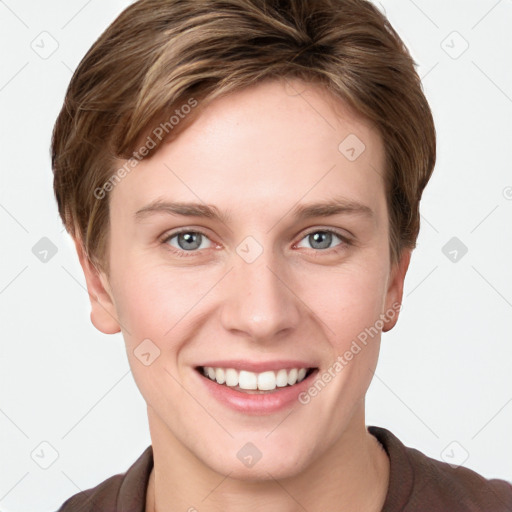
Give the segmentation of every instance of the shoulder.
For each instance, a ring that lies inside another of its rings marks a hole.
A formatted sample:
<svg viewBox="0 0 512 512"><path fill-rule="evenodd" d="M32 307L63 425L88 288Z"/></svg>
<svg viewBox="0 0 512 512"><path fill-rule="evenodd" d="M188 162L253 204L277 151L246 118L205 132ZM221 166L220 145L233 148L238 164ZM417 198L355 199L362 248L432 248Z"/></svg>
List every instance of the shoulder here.
<svg viewBox="0 0 512 512"><path fill-rule="evenodd" d="M57 512L115 512L119 510L134 512L144 512L146 491L150 473L153 466L153 458L152 447L150 444L128 470L110 477L96 486L73 495L64 502Z"/></svg>
<svg viewBox="0 0 512 512"><path fill-rule="evenodd" d="M512 484L500 479L487 479L473 470L462 466L454 467L447 463L433 459L410 447L408 451L414 467L415 474L417 479L416 488L411 501L420 502L426 497L438 504L439 507L444 506L448 510L463 510L469 512L491 511L496 512L512 512Z"/></svg>
<svg viewBox="0 0 512 512"><path fill-rule="evenodd" d="M390 479L387 499L383 512L425 512L434 510L438 512L480 512L485 511L512 512L512 484L504 480L496 479L487 479L471 469L461 466L454 466L429 457L416 449L406 446L388 430L378 427L367 428L382 444L390 459Z"/></svg>
<svg viewBox="0 0 512 512"><path fill-rule="evenodd" d="M74 512L78 510L81 512L95 512L100 510L103 512L113 512L117 510L116 502L120 487L125 474L119 474L111 477L94 487L80 492L67 499L58 510L57 512Z"/></svg>

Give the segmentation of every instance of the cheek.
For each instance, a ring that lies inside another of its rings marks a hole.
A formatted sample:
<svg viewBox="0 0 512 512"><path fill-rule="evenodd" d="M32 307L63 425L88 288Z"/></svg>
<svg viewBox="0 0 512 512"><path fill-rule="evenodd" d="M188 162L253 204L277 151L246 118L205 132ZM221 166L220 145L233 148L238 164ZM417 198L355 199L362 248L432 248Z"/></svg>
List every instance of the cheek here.
<svg viewBox="0 0 512 512"><path fill-rule="evenodd" d="M179 271L172 271L147 263L134 261L119 271L118 278L115 289L116 307L120 320L131 335L150 337L161 339L186 312L190 308L189 303L193 298L195 288L190 285Z"/></svg>
<svg viewBox="0 0 512 512"><path fill-rule="evenodd" d="M164 311L170 311L165 295L161 295L161 290L156 286L147 286L145 282L138 280L129 280L119 291L120 295L116 305L119 319L123 326L126 341L131 344L140 342L141 338L160 339L163 335L170 327L170 319L163 314Z"/></svg>
<svg viewBox="0 0 512 512"><path fill-rule="evenodd" d="M161 390L165 388L170 396L179 395L180 389L176 382L177 375L176 360L179 354L181 343L178 334L182 326L180 319L185 320L187 312L189 300L180 293L182 283L176 273L172 274L161 269L151 269L142 265L137 267L125 267L120 274L131 277L118 282L115 290L116 296L116 307L122 327L127 356L135 382L146 402L158 410L164 410L168 405Z"/></svg>
<svg viewBox="0 0 512 512"><path fill-rule="evenodd" d="M195 334L199 316L205 313L205 308L210 307L207 298L208 292L220 277L211 270L195 270L191 272L184 269L171 269L163 265L151 264L147 261L124 267L119 273L120 278L114 291L116 298L116 310L122 326L126 348L134 373L140 364L135 358L142 349L144 340L152 340L147 345L164 356L157 359L152 366L159 367L165 363L172 372L178 366L181 350ZM130 276L123 280L121 276Z"/></svg>
<svg viewBox="0 0 512 512"><path fill-rule="evenodd" d="M354 266L352 268L346 267L342 270L329 269L327 273L312 275L305 283L303 289L303 297L309 297L305 301L319 318L333 344L337 345L338 352L361 332L375 324L381 314L384 297L385 277L378 267L368 265Z"/></svg>

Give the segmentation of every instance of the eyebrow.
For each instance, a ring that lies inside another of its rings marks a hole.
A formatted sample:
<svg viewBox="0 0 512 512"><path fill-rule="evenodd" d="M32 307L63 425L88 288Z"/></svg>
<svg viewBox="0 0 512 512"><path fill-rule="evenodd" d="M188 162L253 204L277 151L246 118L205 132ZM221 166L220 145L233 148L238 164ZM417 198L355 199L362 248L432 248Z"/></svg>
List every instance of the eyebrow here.
<svg viewBox="0 0 512 512"><path fill-rule="evenodd" d="M171 202L160 200L155 200L138 210L135 214L136 221L140 220L155 213L162 213L179 216L197 217L201 217L219 221L227 225L232 217L229 212L221 212L216 206L199 203L187 202ZM298 220L304 220L316 217L327 217L341 214L356 215L362 216L371 219L375 217L374 211L368 206L356 201L341 197L326 201L297 205L288 212Z"/></svg>

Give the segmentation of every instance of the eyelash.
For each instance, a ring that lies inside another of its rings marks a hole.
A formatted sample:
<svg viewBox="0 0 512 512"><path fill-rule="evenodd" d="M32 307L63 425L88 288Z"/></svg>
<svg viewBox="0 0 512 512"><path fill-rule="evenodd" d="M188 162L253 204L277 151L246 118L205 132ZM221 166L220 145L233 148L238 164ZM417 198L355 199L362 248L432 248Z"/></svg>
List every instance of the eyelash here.
<svg viewBox="0 0 512 512"><path fill-rule="evenodd" d="M328 254L341 252L345 247L353 245L351 240L336 230L326 228L324 229L320 229L316 228L304 234L298 243L311 234L320 232L325 233L330 233L335 235L343 242L334 248L319 250L312 249L314 257L319 257L327 253ZM193 229L186 229L186 228L178 231L165 234L161 241L166 247L169 250L176 256L185 258L197 255L199 251L198 250L190 251L183 251L170 246L167 242L182 233L191 233L200 234L209 239L208 235L201 230ZM337 248L340 246L344 246L341 248Z"/></svg>

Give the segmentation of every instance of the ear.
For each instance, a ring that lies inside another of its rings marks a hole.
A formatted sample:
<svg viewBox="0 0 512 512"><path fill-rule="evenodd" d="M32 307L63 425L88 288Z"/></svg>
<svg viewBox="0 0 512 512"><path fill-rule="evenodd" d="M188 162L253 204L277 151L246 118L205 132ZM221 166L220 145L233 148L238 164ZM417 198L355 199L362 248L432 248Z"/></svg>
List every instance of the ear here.
<svg viewBox="0 0 512 512"><path fill-rule="evenodd" d="M399 309L397 305L402 303L403 289L405 276L408 269L412 252L412 249L403 249L401 253L399 261L393 265L388 283L388 288L385 301L384 324L382 331L386 332L392 329L397 322L399 314ZM395 311L393 315L386 315L386 313L391 311Z"/></svg>
<svg viewBox="0 0 512 512"><path fill-rule="evenodd" d="M79 239L74 239L75 245L81 266L85 276L87 288L91 304L91 321L98 330L106 334L113 334L121 331L120 325L117 319L117 314L107 276L98 270L90 260L86 253L82 243Z"/></svg>

